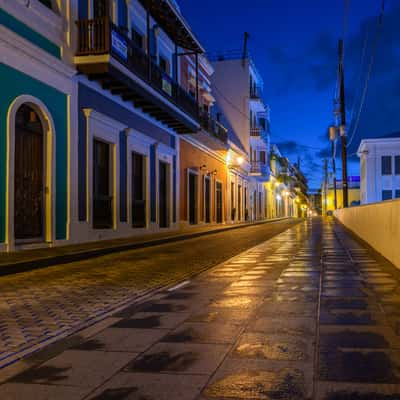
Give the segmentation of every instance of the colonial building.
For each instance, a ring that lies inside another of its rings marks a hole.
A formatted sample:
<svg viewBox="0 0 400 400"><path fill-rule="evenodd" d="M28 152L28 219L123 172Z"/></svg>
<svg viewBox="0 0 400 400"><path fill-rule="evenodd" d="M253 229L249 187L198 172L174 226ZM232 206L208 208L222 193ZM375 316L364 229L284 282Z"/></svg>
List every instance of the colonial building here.
<svg viewBox="0 0 400 400"><path fill-rule="evenodd" d="M0 78L1 82L0 99L0 248L7 251L23 248L28 244L54 245L66 243L70 236L71 213L70 198L73 193L70 154L77 150L74 146L74 133L76 129L77 94L74 79L75 69L69 64L71 33L64 28L69 16L66 12L67 1L35 0L0 0Z"/></svg>
<svg viewBox="0 0 400 400"><path fill-rule="evenodd" d="M326 187L324 183L321 188L322 198L322 205L323 215L333 212L335 209L335 196L334 185L332 180L328 180ZM348 202L350 207L352 207L360 205L360 176L348 176ZM338 180L336 184L336 208L339 209L343 208L343 184L341 180Z"/></svg>
<svg viewBox="0 0 400 400"><path fill-rule="evenodd" d="M266 204L267 200L266 189L266 184L269 180L269 111L262 98L263 81L252 60L249 56L242 57L233 53L218 55L212 59L215 70L212 80L214 92L220 109L226 118L229 129L228 134L229 143L233 151L229 156L231 163L228 178L229 196L228 205L230 218L231 222L241 222L247 220L257 220L266 218Z"/></svg>
<svg viewBox="0 0 400 400"><path fill-rule="evenodd" d="M77 165L78 221L74 235L82 240L88 240L127 236L151 232L177 229L179 225L180 176L179 169L179 135L197 132L200 128L199 111L200 88L199 83L199 56L204 50L190 29L176 4L166 1L161 8L158 0L106 1L80 0L78 11L77 51L74 61L79 73L79 120ZM193 64L189 74L184 66L190 53Z"/></svg>
<svg viewBox="0 0 400 400"><path fill-rule="evenodd" d="M227 218L226 200L227 182L227 167L226 160L228 152L227 135L227 130L222 123L220 115L216 115L213 105L215 101L211 91L210 79L213 72L213 68L205 57L201 56L199 60L199 101L201 129L196 134L180 135L179 157L180 169L180 218L182 226L196 226L206 224L221 224L226 222ZM188 84L194 90L195 86L193 81L190 77L194 67L193 56L187 56L182 64L182 75L188 76Z"/></svg>
<svg viewBox="0 0 400 400"><path fill-rule="evenodd" d="M357 153L360 159L361 185L361 204L365 204L400 198L400 132L399 132L382 137L369 139L363 139L360 144Z"/></svg>

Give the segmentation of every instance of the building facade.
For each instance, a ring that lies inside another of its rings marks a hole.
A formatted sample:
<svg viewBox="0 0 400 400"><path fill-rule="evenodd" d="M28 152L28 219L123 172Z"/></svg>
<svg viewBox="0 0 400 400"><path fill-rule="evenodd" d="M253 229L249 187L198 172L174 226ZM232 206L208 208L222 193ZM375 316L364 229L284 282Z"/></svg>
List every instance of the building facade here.
<svg viewBox="0 0 400 400"><path fill-rule="evenodd" d="M0 74L1 80L0 123L0 249L11 251L23 247L28 243L41 243L46 245L65 244L70 238L71 211L70 200L73 190L71 186L71 169L69 154L75 150L73 141L76 128L77 89L74 81L75 69L69 64L71 32L64 30L67 2L63 1L56 2L41 0L32 0L28 2L21 0L0 0Z"/></svg>
<svg viewBox="0 0 400 400"><path fill-rule="evenodd" d="M229 189L228 214L231 222L255 221L267 218L267 184L270 175L269 158L269 128L270 124L269 110L262 99L263 81L250 56L240 57L235 54L231 53L226 55L218 55L213 60L215 72L212 78L213 87L218 106L226 118L229 129L228 138L232 150L229 156L229 166L228 185Z"/></svg>
<svg viewBox="0 0 400 400"><path fill-rule="evenodd" d="M323 215L333 212L335 209L335 196L334 185L332 181L329 181L326 187L323 185L321 189L322 197L322 203ZM360 176L348 176L348 203L350 207L352 207L360 205L360 197L361 193L360 188ZM338 180L336 184L336 208L339 209L343 208L343 185L341 180Z"/></svg>
<svg viewBox="0 0 400 400"><path fill-rule="evenodd" d="M400 132L386 136L373 139L362 139L357 153L360 159L361 189L361 204L366 204L400 198Z"/></svg>
<svg viewBox="0 0 400 400"><path fill-rule="evenodd" d="M276 177L271 173L270 123L269 110L262 100L262 79L250 58L209 62L202 47L174 1L145 0L0 0L0 76L2 83L0 102L0 251L11 251L35 247L45 247L166 232L199 225L235 223L296 215L291 200L283 205L276 201L282 190L271 186Z"/></svg>

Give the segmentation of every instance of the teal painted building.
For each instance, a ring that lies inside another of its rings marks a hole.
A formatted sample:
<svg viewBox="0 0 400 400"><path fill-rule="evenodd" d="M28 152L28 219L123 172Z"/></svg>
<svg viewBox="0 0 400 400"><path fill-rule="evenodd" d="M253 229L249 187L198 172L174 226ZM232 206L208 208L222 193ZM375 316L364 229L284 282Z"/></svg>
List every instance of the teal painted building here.
<svg viewBox="0 0 400 400"><path fill-rule="evenodd" d="M71 138L71 115L74 111L74 69L64 61L62 55L66 47L61 39L63 35L59 11L51 8L51 2L32 0L27 7L23 1L5 2L0 0L0 80L1 84L0 99L0 250L12 251L34 243L50 245L60 244L68 240L70 215L69 204L70 183L69 178L69 154Z"/></svg>

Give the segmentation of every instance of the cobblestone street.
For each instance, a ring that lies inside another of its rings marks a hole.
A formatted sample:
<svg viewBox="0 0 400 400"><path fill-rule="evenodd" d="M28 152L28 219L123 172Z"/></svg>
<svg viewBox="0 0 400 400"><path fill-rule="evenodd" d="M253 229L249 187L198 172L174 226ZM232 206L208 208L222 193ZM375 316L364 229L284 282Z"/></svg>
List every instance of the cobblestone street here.
<svg viewBox="0 0 400 400"><path fill-rule="evenodd" d="M224 235L196 240L192 245L203 249L193 261L197 272L207 267L205 259L212 258L207 266L221 262L229 256L223 249L229 245L238 255L191 279L186 275L195 271L190 265L185 272L171 272L175 279L188 279L183 284L160 292L141 304L129 306L103 321L103 327L93 331L83 331L26 359L21 366L32 367L9 378L0 388L0 397L6 399L61 399L220 400L226 399L295 400L311 399L336 400L394 400L400 398L400 343L398 322L400 301L399 272L385 260L356 240L337 223L316 218L296 225L281 222L269 226L248 228ZM70 277L63 282L63 268L39 272L48 275L61 286L65 282L69 289L57 295L66 312L78 319L90 311L89 292L104 307L110 307L115 292L124 292L127 297L132 295L132 270L125 272L129 254L113 256L106 263L114 263L110 270L102 268L106 260L96 261L80 285L88 286L87 291L74 285L69 278L88 269L81 265L69 267ZM172 267L171 260L185 260L185 249L191 247L191 240L176 246L172 245L137 253L144 257L151 257L154 264L154 287L166 281L160 267ZM26 308L30 312L30 302L48 290L47 312L53 316L52 286L35 290L41 279L32 282L33 277L18 290L26 294ZM146 290L144 275L138 274L136 288ZM85 294L79 307L69 302L80 292ZM259 238L263 229L270 229L271 240L263 241ZM32 320L23 318L27 326L34 326L41 319L32 315ZM23 297L16 294L11 302L21 302ZM289 229L273 237L273 233L283 230L291 225ZM19 317L9 314L5 322ZM134 263L146 263L139 256Z"/></svg>

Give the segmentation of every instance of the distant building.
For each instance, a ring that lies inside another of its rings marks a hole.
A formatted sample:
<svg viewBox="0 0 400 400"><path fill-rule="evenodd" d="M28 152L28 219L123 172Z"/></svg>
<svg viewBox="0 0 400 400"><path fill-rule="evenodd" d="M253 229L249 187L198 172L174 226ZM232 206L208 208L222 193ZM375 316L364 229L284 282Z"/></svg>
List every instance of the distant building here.
<svg viewBox="0 0 400 400"><path fill-rule="evenodd" d="M362 140L357 153L360 159L361 181L361 204L365 204L400 198L400 132L399 132L382 137Z"/></svg>
<svg viewBox="0 0 400 400"><path fill-rule="evenodd" d="M348 203L350 207L360 205L360 176L348 176ZM328 183L327 198L327 211L334 211L334 187L332 182ZM343 208L343 185L341 180L337 180L337 209Z"/></svg>

